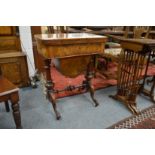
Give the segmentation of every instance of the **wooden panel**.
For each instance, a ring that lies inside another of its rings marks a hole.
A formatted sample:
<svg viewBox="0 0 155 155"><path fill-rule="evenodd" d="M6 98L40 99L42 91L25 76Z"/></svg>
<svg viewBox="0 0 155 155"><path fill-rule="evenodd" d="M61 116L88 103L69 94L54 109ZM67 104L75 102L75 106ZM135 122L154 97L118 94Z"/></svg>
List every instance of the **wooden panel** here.
<svg viewBox="0 0 155 155"><path fill-rule="evenodd" d="M16 28L12 26L0 26L0 36L12 36L16 34Z"/></svg>
<svg viewBox="0 0 155 155"><path fill-rule="evenodd" d="M122 42L121 46L122 46L123 49L128 49L132 50L136 52L138 52L142 51L143 46L142 45L129 42Z"/></svg>
<svg viewBox="0 0 155 155"><path fill-rule="evenodd" d="M8 55L7 53L5 58L5 54L0 54L0 66L3 77L4 76L9 80L16 85L20 87L28 86L29 84L29 78L27 65L26 56L25 54L21 53L20 52L20 56L18 52L16 53L11 53L10 57L8 52Z"/></svg>
<svg viewBox="0 0 155 155"><path fill-rule="evenodd" d="M87 66L90 61L91 57L92 56L79 56L77 57L66 58L58 59L55 60L56 68L64 75L71 78L74 78L80 74L81 74L87 70Z"/></svg>
<svg viewBox="0 0 155 155"><path fill-rule="evenodd" d="M95 44L91 43L93 44L85 44L71 45L55 46L50 46L46 48L45 46L41 46L41 47L39 46L40 44L38 45L38 50L40 54L41 54L45 57L50 58L57 58L70 57L83 55L98 54L103 54L104 48L104 44L98 43L93 43Z"/></svg>
<svg viewBox="0 0 155 155"><path fill-rule="evenodd" d="M7 78L9 80L13 82L14 84L19 85L20 85L20 84L22 81L20 74L21 74L21 70L19 62L15 61L9 61L6 63L1 64L1 70L3 74L3 76ZM13 77L12 75L13 73Z"/></svg>
<svg viewBox="0 0 155 155"><path fill-rule="evenodd" d="M21 51L21 47L19 38L15 36L8 36L6 37L0 37L0 53L6 53L5 49L6 50L10 50L7 52L10 52L14 50L19 51Z"/></svg>

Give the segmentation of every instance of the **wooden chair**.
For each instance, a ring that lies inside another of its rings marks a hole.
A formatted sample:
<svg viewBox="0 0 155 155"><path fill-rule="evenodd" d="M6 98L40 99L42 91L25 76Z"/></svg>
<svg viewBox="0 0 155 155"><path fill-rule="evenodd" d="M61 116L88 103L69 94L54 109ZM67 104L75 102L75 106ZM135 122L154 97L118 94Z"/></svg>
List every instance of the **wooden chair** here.
<svg viewBox="0 0 155 155"><path fill-rule="evenodd" d="M7 112L11 111L10 110L9 106L9 102L7 101L10 101L12 105L13 115L13 116L16 126L17 129L21 129L22 127L21 122L21 118L19 108L19 95L18 93L19 89L13 84L4 77L1 74L0 77L0 103L5 103L5 107Z"/></svg>

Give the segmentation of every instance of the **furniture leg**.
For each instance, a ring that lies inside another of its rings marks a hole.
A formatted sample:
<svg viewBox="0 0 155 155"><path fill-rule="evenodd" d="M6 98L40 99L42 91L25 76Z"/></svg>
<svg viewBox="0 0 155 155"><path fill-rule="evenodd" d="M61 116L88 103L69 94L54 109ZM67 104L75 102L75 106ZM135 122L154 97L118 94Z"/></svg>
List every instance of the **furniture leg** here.
<svg viewBox="0 0 155 155"><path fill-rule="evenodd" d="M94 93L94 89L92 85L92 82L91 81L94 75L94 73L92 71L92 60L88 65L86 74L85 78L86 78L87 87L88 91L89 89L90 95L95 104L95 108L96 107L100 104L98 102L95 98Z"/></svg>
<svg viewBox="0 0 155 155"><path fill-rule="evenodd" d="M143 81L142 85L140 89L140 92L143 92L145 83L146 83L147 73L148 69L151 56L151 53L150 53L147 60L145 72ZM149 50L149 49L148 48L148 50Z"/></svg>
<svg viewBox="0 0 155 155"><path fill-rule="evenodd" d="M8 101L5 101L5 106L6 112L10 112L9 104Z"/></svg>
<svg viewBox="0 0 155 155"><path fill-rule="evenodd" d="M12 105L13 115L16 126L17 129L22 129L21 122L21 118L19 109L19 105L18 102L16 103L12 103Z"/></svg>
<svg viewBox="0 0 155 155"><path fill-rule="evenodd" d="M151 88L150 95L152 102L155 103L155 97L154 93L155 85L155 75L153 78L153 84Z"/></svg>
<svg viewBox="0 0 155 155"><path fill-rule="evenodd" d="M58 120L60 120L61 116L59 112L57 111L56 100L54 93L54 84L51 77L51 70L50 72L51 66L51 59L45 59L44 61L45 67L46 81L47 95L48 100L51 102L56 116L57 121Z"/></svg>
<svg viewBox="0 0 155 155"><path fill-rule="evenodd" d="M52 104L54 111L56 115L56 119L59 120L61 119L61 115L60 114L57 110L56 99L54 94L51 94L49 98Z"/></svg>

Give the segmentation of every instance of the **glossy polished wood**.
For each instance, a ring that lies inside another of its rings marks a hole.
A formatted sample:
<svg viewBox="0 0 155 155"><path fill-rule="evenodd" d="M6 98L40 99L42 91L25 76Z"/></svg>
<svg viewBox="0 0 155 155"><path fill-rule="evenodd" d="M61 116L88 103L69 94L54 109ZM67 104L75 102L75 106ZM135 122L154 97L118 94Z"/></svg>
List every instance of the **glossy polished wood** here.
<svg viewBox="0 0 155 155"><path fill-rule="evenodd" d="M57 34L49 34L36 35L35 37L37 41L38 49L39 53L48 58L61 58L74 56L85 55L101 53L103 53L104 49L104 44L106 40L106 37L91 34L83 33L73 33L69 34L59 33ZM102 51L101 49L102 47Z"/></svg>
<svg viewBox="0 0 155 155"><path fill-rule="evenodd" d="M45 35L47 34L40 35L36 35L35 37L37 42L38 52L45 58L44 62L45 62L46 85L47 91L47 97L51 102L57 119L61 118L60 114L57 110L55 95L55 93L60 93L63 91L71 91L75 89L85 89L89 91L92 99L97 107L98 103L94 96L94 91L93 87L91 83L91 80L93 77L94 72L93 69L94 62L93 62L95 54L99 54L104 52L104 45L107 39L106 37L91 34L81 33L59 33L57 34L53 34ZM50 71L51 63L51 58L53 61L53 57L55 62L54 63L58 70L65 76L73 78L80 74L86 73L85 74L85 79L87 79L83 81L83 84L77 87L73 86L68 86L63 90L55 90L54 87L54 83L52 79Z"/></svg>
<svg viewBox="0 0 155 155"><path fill-rule="evenodd" d="M18 93L19 89L9 81L7 79L0 75L0 103L6 102L5 103L5 104L7 112L9 112L9 106L8 101L10 100L12 105L13 115L16 126L16 128L20 129L21 127L22 129L21 123L21 119L19 107L19 95Z"/></svg>

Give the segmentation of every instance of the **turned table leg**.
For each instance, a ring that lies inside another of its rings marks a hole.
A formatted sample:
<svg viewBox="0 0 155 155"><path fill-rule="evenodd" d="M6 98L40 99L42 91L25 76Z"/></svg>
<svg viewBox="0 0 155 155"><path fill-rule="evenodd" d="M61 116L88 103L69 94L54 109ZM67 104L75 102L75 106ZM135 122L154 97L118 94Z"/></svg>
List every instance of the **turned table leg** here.
<svg viewBox="0 0 155 155"><path fill-rule="evenodd" d="M13 116L16 126L17 129L22 129L21 120L21 115L20 115L19 102L18 104L19 100L18 92L16 92L12 94L11 97L11 101L13 113Z"/></svg>
<svg viewBox="0 0 155 155"><path fill-rule="evenodd" d="M56 98L55 99L54 88L54 84L51 77L51 59L46 59L44 60L45 68L44 66L45 70L46 80L47 96L48 100L51 102L56 116L56 118L58 121L61 117L60 113L57 111Z"/></svg>
<svg viewBox="0 0 155 155"><path fill-rule="evenodd" d="M17 103L12 103L12 105L13 115L16 126L17 129L21 129L22 128L21 123L21 118L19 108L19 104Z"/></svg>

